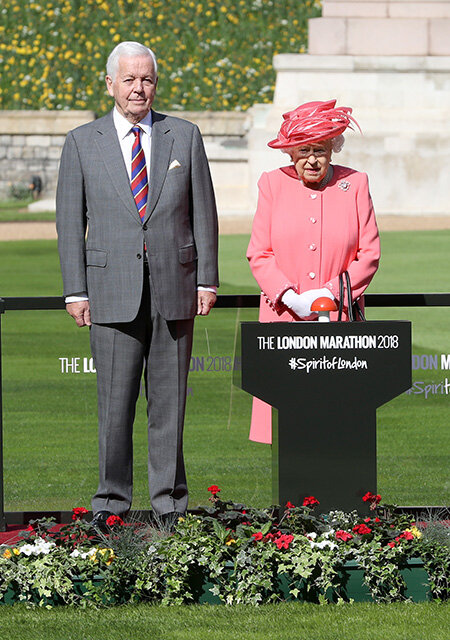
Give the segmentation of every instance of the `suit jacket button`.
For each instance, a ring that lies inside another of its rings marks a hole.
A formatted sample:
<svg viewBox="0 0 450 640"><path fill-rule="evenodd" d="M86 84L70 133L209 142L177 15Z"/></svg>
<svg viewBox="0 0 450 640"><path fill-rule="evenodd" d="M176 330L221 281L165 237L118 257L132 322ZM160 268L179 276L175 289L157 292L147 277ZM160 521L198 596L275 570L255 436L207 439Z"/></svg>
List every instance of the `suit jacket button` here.
<svg viewBox="0 0 450 640"><path fill-rule="evenodd" d="M145 223L143 226L143 230L146 231L147 230L147 226Z"/></svg>
<svg viewBox="0 0 450 640"><path fill-rule="evenodd" d="M136 257L139 259L143 258L142 257L142 256L139 252Z"/></svg>

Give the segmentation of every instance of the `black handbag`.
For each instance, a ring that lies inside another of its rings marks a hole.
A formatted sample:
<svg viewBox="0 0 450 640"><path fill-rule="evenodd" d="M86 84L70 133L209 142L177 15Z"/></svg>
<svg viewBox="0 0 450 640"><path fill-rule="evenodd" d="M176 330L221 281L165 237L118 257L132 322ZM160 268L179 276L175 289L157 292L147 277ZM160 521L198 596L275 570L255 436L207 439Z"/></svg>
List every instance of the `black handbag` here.
<svg viewBox="0 0 450 640"><path fill-rule="evenodd" d="M345 271L339 275L339 300L338 321L341 321L344 304L345 291L344 284L344 277L345 281L347 298L348 318L350 322L357 321L365 321L366 319L363 311L358 302L359 301L352 302L351 285L350 277L347 271Z"/></svg>

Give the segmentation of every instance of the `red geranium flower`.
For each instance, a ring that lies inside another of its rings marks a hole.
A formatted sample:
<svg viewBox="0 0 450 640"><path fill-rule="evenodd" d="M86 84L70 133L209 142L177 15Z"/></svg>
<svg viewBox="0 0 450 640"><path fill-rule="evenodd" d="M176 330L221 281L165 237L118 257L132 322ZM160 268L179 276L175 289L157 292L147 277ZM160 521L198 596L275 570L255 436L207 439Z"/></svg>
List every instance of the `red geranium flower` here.
<svg viewBox="0 0 450 640"><path fill-rule="evenodd" d="M106 523L107 526L112 527L115 525L120 525L120 526L124 525L124 521L123 520L120 516L113 514L107 518Z"/></svg>
<svg viewBox="0 0 450 640"><path fill-rule="evenodd" d="M72 508L72 520L74 521L80 519L82 519L84 515L88 513L88 510L83 507Z"/></svg>
<svg viewBox="0 0 450 640"><path fill-rule="evenodd" d="M220 491L219 487L216 485L211 485L207 490L214 496Z"/></svg>
<svg viewBox="0 0 450 640"><path fill-rule="evenodd" d="M295 505L293 504L289 501L288 501L285 506L286 509L291 509L295 508Z"/></svg>
<svg viewBox="0 0 450 640"><path fill-rule="evenodd" d="M303 502L303 506L315 507L313 506L318 505L321 503L313 496L308 496L304 498Z"/></svg>
<svg viewBox="0 0 450 640"><path fill-rule="evenodd" d="M360 524L353 527L353 532L362 535L368 534L372 532L372 530L365 524Z"/></svg>
<svg viewBox="0 0 450 640"><path fill-rule="evenodd" d="M403 538L407 540L414 540L414 535L409 531L405 531L401 534L400 534L399 538Z"/></svg>
<svg viewBox="0 0 450 640"><path fill-rule="evenodd" d="M335 534L336 539L341 540L344 542L351 540L354 536L350 533L343 530L337 530Z"/></svg>
<svg viewBox="0 0 450 640"><path fill-rule="evenodd" d="M293 541L294 537L292 534L283 534L274 540L274 543L278 548L280 551L282 548L287 549L288 549L291 542Z"/></svg>
<svg viewBox="0 0 450 640"><path fill-rule="evenodd" d="M259 532L252 534L252 537L257 541L261 541L263 539L263 535L262 532Z"/></svg>
<svg viewBox="0 0 450 640"><path fill-rule="evenodd" d="M388 543L388 547L389 546L392 548L396 547L395 546L395 542L392 541Z"/></svg>
<svg viewBox="0 0 450 640"><path fill-rule="evenodd" d="M374 494L370 492L367 492L362 498L364 502L375 502L378 504L381 500L381 496L378 494Z"/></svg>

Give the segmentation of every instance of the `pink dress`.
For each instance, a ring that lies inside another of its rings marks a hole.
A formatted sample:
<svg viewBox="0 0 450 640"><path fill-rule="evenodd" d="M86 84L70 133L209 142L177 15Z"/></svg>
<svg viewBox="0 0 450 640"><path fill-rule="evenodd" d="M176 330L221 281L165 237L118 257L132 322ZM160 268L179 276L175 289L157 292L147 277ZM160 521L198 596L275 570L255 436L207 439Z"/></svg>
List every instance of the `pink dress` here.
<svg viewBox="0 0 450 640"><path fill-rule="evenodd" d="M258 183L259 195L247 256L252 272L262 291L259 318L260 322L295 321L299 319L281 301L282 294L291 287L298 293L327 286L335 297L339 298L339 274L347 269L351 280L353 301L360 298L377 270L380 253L379 235L368 185L367 175L343 166L333 165L333 176L328 185L319 191L307 188L298 177L293 165L262 174ZM271 444L271 406L254 397L250 435L250 440ZM337 319L337 313L331 315L332 321ZM347 319L346 308L342 319Z"/></svg>

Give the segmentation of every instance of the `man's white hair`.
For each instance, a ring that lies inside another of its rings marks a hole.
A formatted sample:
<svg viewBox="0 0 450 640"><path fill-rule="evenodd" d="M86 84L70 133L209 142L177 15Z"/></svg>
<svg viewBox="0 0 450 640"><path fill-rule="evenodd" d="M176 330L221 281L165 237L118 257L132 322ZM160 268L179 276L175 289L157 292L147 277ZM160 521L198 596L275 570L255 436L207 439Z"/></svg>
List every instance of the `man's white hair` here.
<svg viewBox="0 0 450 640"><path fill-rule="evenodd" d="M111 52L107 60L106 69L107 75L111 77L114 81L118 68L119 58L123 56L133 57L142 56L147 56L152 59L156 77L157 75L157 61L154 52L149 48L137 42L131 41L125 41L118 44Z"/></svg>

